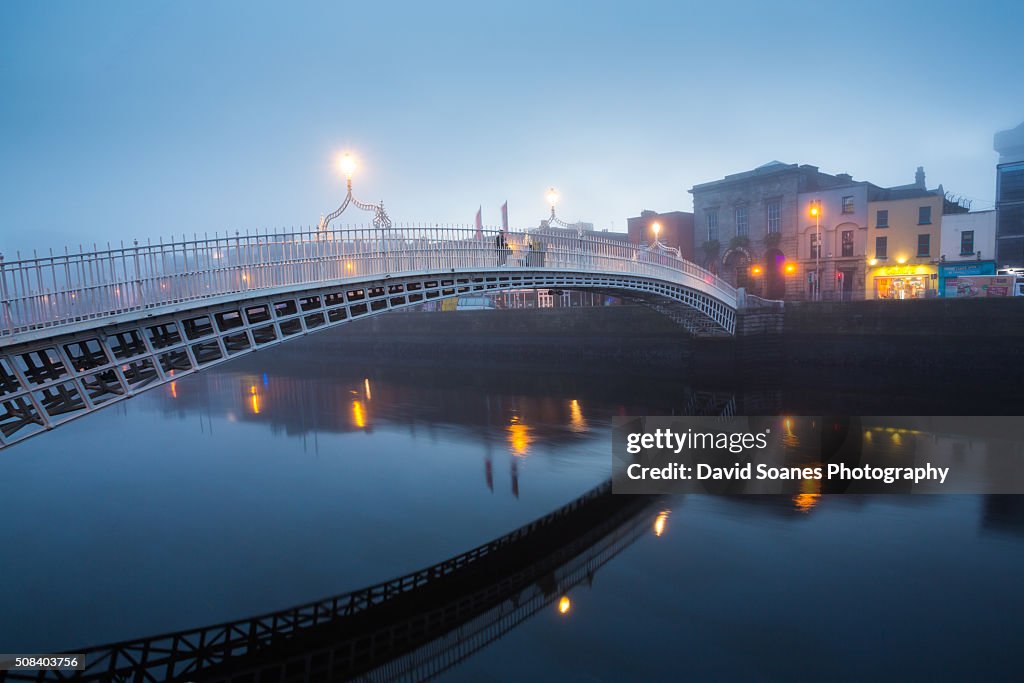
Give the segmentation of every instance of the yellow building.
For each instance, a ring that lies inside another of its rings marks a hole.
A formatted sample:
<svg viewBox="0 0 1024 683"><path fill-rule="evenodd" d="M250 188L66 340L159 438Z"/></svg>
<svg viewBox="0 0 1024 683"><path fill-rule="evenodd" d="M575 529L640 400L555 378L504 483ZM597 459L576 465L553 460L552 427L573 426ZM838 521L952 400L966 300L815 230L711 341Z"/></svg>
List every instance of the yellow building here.
<svg viewBox="0 0 1024 683"><path fill-rule="evenodd" d="M940 228L944 204L943 189L930 190L924 189L923 174L920 170L919 186L886 189L875 192L875 199L868 202L867 270L865 280L865 298L894 300L933 297L937 295Z"/></svg>

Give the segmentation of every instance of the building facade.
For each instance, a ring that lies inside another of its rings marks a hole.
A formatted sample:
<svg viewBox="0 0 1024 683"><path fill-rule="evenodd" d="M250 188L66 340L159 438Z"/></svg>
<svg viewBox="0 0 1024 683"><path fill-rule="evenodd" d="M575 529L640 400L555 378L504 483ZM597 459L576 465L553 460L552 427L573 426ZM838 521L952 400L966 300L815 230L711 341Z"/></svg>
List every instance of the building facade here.
<svg viewBox="0 0 1024 683"><path fill-rule="evenodd" d="M1024 122L1015 128L997 133L994 138L994 148L1000 155L997 167L996 192L996 260L999 267L1007 267L1020 268L1024 267Z"/></svg>
<svg viewBox="0 0 1024 683"><path fill-rule="evenodd" d="M807 289L807 298L813 298L815 286L820 287L820 299L825 300L854 300L864 298L865 287L868 221L868 195L873 186L864 182L854 183L825 190L801 193L798 201L801 220L798 230L799 236L797 254L800 271L806 275L802 280ZM820 285L814 279L820 276ZM817 242L820 235L820 250Z"/></svg>
<svg viewBox="0 0 1024 683"><path fill-rule="evenodd" d="M926 298L938 296L938 269L941 233L940 229L945 201L942 188L931 190L924 189L923 173L919 172L919 187L901 187L875 191L868 203L867 270L865 285L865 297L869 299L897 300Z"/></svg>
<svg viewBox="0 0 1024 683"><path fill-rule="evenodd" d="M951 291L955 297L958 276L974 275L995 275L997 271L995 258L996 232L996 211L988 211L961 213L944 213L940 229L940 254L938 268L938 296L947 296Z"/></svg>
<svg viewBox="0 0 1024 683"><path fill-rule="evenodd" d="M946 213L942 216L940 243L940 259L944 262L971 261L995 261L996 233L996 210L952 214Z"/></svg>
<svg viewBox="0 0 1024 683"><path fill-rule="evenodd" d="M820 172L816 166L789 164L773 161L750 171L729 175L720 180L696 185L690 189L694 205L694 257L697 262L718 273L734 285L746 288L750 293L773 299L807 299L811 295L806 268L812 252L807 231L809 214L807 203L819 197L823 203L821 210L848 195L859 196L859 190L842 193L839 188L865 186L845 174L833 175ZM833 254L842 254L842 210L829 218L833 241L839 240ZM852 272L855 284L857 268L850 264L832 264L833 281L836 269ZM861 216L850 222L862 221L854 231L854 246L858 235L862 233L864 205L862 200ZM827 289L835 295L835 283L830 281ZM823 277L822 292L827 288Z"/></svg>
<svg viewBox="0 0 1024 683"><path fill-rule="evenodd" d="M682 257L687 260L694 261L694 213L676 211L661 213L645 209L638 217L631 217L627 219L627 230L630 242L634 244L652 244L655 240L654 224L658 224L659 228L657 239L667 247L679 249Z"/></svg>

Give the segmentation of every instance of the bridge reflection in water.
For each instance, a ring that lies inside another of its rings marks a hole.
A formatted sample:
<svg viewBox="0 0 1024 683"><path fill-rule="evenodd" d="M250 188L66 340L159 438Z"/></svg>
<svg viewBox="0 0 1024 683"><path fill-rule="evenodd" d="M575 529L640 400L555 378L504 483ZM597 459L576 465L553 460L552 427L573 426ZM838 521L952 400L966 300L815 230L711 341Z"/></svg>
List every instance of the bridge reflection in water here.
<svg viewBox="0 0 1024 683"><path fill-rule="evenodd" d="M555 603L562 614L571 609L570 590L592 582L597 570L645 533L663 534L667 514L657 508L658 496L613 496L608 481L567 505L504 536L431 567L377 585L278 612L222 624L85 649L86 668L74 678L89 681L175 680L180 681L270 681L345 680L365 676L367 680L424 680L446 671L544 608ZM58 674L8 673L7 680L59 680Z"/></svg>

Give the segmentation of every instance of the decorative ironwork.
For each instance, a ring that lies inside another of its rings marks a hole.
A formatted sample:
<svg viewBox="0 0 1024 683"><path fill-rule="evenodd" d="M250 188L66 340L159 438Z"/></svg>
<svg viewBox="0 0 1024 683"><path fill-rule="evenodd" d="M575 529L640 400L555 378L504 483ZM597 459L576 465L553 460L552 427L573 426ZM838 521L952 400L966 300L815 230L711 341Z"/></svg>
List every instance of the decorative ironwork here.
<svg viewBox="0 0 1024 683"><path fill-rule="evenodd" d="M342 203L337 209L326 216L322 216L318 224L318 231L326 231L333 220L341 215L346 209L351 204L364 211L373 212L374 216L372 223L375 228L385 230L392 229L392 222L384 208L383 200L377 204L362 202L354 196L352 188L352 181L349 177L346 182L347 186L347 193Z"/></svg>

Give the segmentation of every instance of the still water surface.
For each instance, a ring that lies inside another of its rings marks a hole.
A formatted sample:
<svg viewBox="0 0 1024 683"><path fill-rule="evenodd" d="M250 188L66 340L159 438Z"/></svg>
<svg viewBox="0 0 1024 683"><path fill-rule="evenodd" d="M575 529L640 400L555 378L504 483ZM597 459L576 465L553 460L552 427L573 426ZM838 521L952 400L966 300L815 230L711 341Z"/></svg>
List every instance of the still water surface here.
<svg viewBox="0 0 1024 683"><path fill-rule="evenodd" d="M328 332L192 376L19 445L0 455L0 651L56 651L202 625L272 611L381 581L459 554L553 510L605 480L610 474L610 423L613 415L713 412L750 394L695 391L680 379L528 369L419 367L415 364L345 361L333 352ZM977 678L1008 672L1021 634L1024 506L1017 497L941 496L809 496L795 498L683 496L666 499L664 521L596 572L592 585L573 589L569 610L546 609L447 674L453 680L559 679L572 680L767 679L808 675L831 678ZM856 397L846 397L848 411L857 413Z"/></svg>

